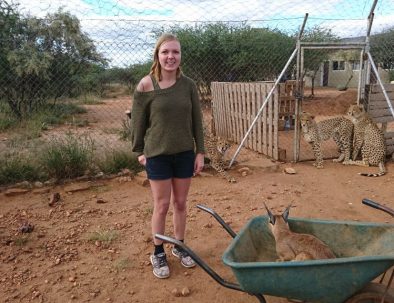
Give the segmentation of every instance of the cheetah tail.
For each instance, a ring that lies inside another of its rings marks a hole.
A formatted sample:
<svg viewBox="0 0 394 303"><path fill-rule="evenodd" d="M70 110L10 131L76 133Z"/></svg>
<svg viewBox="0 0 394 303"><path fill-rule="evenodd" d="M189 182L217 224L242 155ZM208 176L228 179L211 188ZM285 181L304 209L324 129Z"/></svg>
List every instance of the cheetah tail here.
<svg viewBox="0 0 394 303"><path fill-rule="evenodd" d="M369 177L377 177L382 176L386 174L386 172L385 168L384 163L379 163L379 173L359 173L359 175Z"/></svg>

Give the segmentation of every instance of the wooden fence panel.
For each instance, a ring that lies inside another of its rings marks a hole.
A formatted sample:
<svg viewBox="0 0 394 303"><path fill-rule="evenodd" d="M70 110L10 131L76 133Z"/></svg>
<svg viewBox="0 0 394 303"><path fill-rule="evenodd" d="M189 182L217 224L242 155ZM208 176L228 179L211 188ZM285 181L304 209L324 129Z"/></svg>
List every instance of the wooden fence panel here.
<svg viewBox="0 0 394 303"><path fill-rule="evenodd" d="M216 129L216 135L221 136L237 143L241 142L256 117L274 83L268 82L242 83L215 82L211 83L212 97L213 118ZM248 137L244 142L244 146L278 160L278 130L279 108L279 93L277 89L272 95L255 124Z"/></svg>
<svg viewBox="0 0 394 303"><path fill-rule="evenodd" d="M386 141L387 153L388 155L393 153L394 149L394 131L387 131L388 128L388 124L394 124L394 117L393 117L386 99L385 98L380 86L377 84L366 86L366 91L367 111L374 121L378 123L382 123L382 129L383 129ZM392 106L394 107L394 84L385 84L384 86Z"/></svg>

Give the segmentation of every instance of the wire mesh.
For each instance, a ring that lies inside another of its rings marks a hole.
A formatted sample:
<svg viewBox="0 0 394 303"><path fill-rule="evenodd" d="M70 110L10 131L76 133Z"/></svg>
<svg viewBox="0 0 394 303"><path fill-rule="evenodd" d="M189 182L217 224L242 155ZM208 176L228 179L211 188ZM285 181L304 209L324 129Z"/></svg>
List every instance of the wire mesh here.
<svg viewBox="0 0 394 303"><path fill-rule="evenodd" d="M90 134L96 143L96 149L102 154L115 148L129 148L126 110L130 109L132 92L140 79L149 71L155 40L161 32L170 31L177 34L182 44L182 70L198 83L202 102L209 106L211 99L210 82L233 82L275 81L296 46L296 38L306 13L309 14L303 41L365 41L368 17L375 2L371 41L371 52L381 71L385 82L394 81L394 4L392 0L357 0L250 1L246 4L242 0L198 1L184 1L71 0L66 1L32 0L0 0L0 142L1 148L0 157L5 158L12 150L27 151L29 147L43 144L52 137L70 132ZM357 99L357 73L359 54L353 50L342 51L322 49L306 51L303 74L305 78L305 108L322 117L343 114L347 105ZM54 108L66 104L75 104L85 112L61 116L61 122L40 118L38 134L29 134L29 122L41 112L45 114L48 106ZM292 153L293 138L288 127L279 141L287 148L287 160ZM286 73L283 80L295 78L295 60ZM302 151L307 159L309 150L306 146ZM22 141L20 131L21 125L25 125Z"/></svg>

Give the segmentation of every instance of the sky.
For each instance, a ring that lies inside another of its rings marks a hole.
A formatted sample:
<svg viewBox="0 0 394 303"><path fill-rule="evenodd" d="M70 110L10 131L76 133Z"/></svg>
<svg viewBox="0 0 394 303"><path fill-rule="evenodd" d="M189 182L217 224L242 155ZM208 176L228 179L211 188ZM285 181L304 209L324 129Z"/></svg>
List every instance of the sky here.
<svg viewBox="0 0 394 303"><path fill-rule="evenodd" d="M332 29L335 34L341 37L351 37L365 35L368 17L374 0L223 0L209 1L205 0L75 0L11 0L15 3L19 3L19 10L23 13L43 18L49 12L54 12L61 7L80 19L83 30L93 39L100 50L110 57L113 65L127 65L130 60L137 62L140 57L142 62L150 55L154 40L151 28L172 25L188 25L207 22L217 21L237 23L242 22L255 27L267 27L274 28L289 32L298 32L306 13L309 13L306 28L316 25ZM372 33L380 32L386 28L394 27L394 0L378 0L376 7ZM132 49L134 58L130 59L130 55L126 55Z"/></svg>

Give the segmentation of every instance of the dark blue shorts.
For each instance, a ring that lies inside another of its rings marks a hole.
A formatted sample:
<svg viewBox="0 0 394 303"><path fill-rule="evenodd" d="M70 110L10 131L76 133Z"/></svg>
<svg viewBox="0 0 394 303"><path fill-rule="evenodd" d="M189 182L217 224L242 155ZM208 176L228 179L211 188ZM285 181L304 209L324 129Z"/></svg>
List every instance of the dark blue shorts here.
<svg viewBox="0 0 394 303"><path fill-rule="evenodd" d="M146 164L145 168L147 173L148 179L153 180L162 180L174 178L192 178L194 171L194 167L195 155L194 151L186 151L171 155L162 155L151 157L146 159Z"/></svg>

